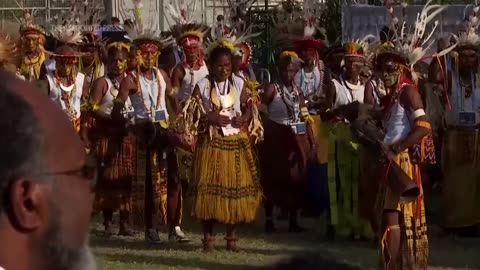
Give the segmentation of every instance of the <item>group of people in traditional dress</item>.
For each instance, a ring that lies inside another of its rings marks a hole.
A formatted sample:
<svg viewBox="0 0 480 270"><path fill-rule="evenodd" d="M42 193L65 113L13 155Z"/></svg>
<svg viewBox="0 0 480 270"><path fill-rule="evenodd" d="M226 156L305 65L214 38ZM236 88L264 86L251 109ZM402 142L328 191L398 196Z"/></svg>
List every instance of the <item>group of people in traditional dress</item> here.
<svg viewBox="0 0 480 270"><path fill-rule="evenodd" d="M95 210L103 214L106 235L113 235L113 212L120 210L120 235L133 236L132 225L145 231L145 241L151 245L161 243L158 228L168 224L169 239L183 243L191 242L181 227L185 197L193 197L192 215L201 221L203 230L203 251L214 251L215 224L226 224L226 250L237 251L237 224L253 222L262 203L265 209L265 232L276 232L274 208L278 207L288 216L290 233L305 231L298 221L305 209L329 213L327 236L334 238L379 239L384 269L427 268L428 245L420 166L433 163L441 150L444 176L445 224L447 228L465 228L475 231L480 223L478 172L476 158L478 130L477 81L479 38L477 34L476 6L466 29L450 39L438 43L438 51L433 54L428 50L435 42L423 27L434 19L430 14L441 7L425 5L411 35L400 36L395 29L402 24L389 8L393 25L382 30L378 41L372 36L329 45L318 37L318 7L306 0L302 16L279 14L274 37L283 46L277 61L278 79L260 84L249 61L253 52L248 42L255 36L235 12L238 0L216 28L194 22L190 7L168 5L165 14L175 21L167 33L143 20L141 1L135 1L131 23L100 39L99 33L81 31L78 23L93 24L95 7L86 8L84 1L73 1L66 25L47 31L36 25L31 14L26 11L20 31L20 46L7 34L1 34L0 58L1 68L16 72L18 77L28 81L39 81L49 98L65 112L84 143L86 151L98 156L99 180L96 187ZM360 139L356 121L347 117L346 108L357 103L357 113L366 112L385 136L376 140L376 148L369 147ZM414 200L404 201L385 179L392 164L397 164L420 190ZM425 94L418 91L421 68L425 59L433 59L423 79ZM53 50L48 52L43 46L48 34L56 40Z"/></svg>

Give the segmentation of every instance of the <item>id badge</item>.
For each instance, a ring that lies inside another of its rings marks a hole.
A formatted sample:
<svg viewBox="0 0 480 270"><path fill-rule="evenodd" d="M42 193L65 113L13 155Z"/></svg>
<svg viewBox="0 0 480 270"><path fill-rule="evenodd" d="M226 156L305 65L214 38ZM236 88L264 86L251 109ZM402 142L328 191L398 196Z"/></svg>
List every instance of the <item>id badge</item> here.
<svg viewBox="0 0 480 270"><path fill-rule="evenodd" d="M155 116L154 118L155 122L164 121L166 120L166 114L165 110L158 110L155 112Z"/></svg>
<svg viewBox="0 0 480 270"><path fill-rule="evenodd" d="M297 135L301 135L306 134L306 124L302 122L298 123L295 123L291 125L293 132Z"/></svg>

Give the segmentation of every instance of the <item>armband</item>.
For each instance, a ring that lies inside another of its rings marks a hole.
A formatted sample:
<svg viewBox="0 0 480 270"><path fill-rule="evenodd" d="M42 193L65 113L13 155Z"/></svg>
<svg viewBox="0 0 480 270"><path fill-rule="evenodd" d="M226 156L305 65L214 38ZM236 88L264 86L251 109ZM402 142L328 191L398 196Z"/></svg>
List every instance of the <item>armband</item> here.
<svg viewBox="0 0 480 270"><path fill-rule="evenodd" d="M419 127L428 128L426 129L431 129L431 125L428 121L420 120L419 121L415 121L415 126Z"/></svg>
<svg viewBox="0 0 480 270"><path fill-rule="evenodd" d="M411 119L414 120L419 117L424 116L426 115L425 111L422 109L418 109L414 111L411 115Z"/></svg>

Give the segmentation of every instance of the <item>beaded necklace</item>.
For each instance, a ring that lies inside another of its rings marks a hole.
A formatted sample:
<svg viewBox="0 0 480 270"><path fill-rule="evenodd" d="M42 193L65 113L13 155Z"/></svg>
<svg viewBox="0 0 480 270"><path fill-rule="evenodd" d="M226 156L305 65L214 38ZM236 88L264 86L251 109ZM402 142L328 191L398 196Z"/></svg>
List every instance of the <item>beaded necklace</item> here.
<svg viewBox="0 0 480 270"><path fill-rule="evenodd" d="M72 122L76 121L77 117L76 118L77 113L74 107L73 100L73 98L76 93L76 86L75 81L69 86L64 86L61 82L61 77L59 76L57 71L55 71L55 82L57 89L60 89L61 98L64 102L66 108L66 112Z"/></svg>
<svg viewBox="0 0 480 270"><path fill-rule="evenodd" d="M161 75L158 69L154 68L152 70L153 79L157 81L158 92L156 102L156 104L151 104L153 109L154 105L156 110L160 109L161 92L160 77ZM143 76L139 73L138 72L137 87L140 96L142 100L143 107L146 113L148 111L143 94L142 87L141 89L140 77ZM146 90L149 91L151 90Z"/></svg>

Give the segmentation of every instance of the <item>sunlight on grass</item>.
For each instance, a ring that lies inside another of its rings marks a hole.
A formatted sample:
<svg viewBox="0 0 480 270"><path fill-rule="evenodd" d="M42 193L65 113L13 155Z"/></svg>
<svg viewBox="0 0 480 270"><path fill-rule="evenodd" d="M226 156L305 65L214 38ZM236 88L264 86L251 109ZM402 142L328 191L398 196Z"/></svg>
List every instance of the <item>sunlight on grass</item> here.
<svg viewBox="0 0 480 270"><path fill-rule="evenodd" d="M311 229L309 233L297 234L287 234L286 224L279 223L280 233L272 235L264 235L262 223L243 226L239 229L240 235L240 240L238 244L241 249L240 253L230 253L225 250L225 242L223 238L224 226L217 226L216 251L212 254L205 254L201 252L201 235L198 223L190 220L185 227L193 241L191 244L168 243L152 248L146 247L143 241L143 233L139 233L133 237L125 238L117 237L105 238L102 234L102 227L99 222L95 222L92 228L91 243L98 258L99 269L110 270L151 270L155 269L176 270L181 269L238 270L250 265L266 265L286 257L302 253L306 251L312 251L321 256L333 258L346 263L359 266L363 269L376 269L378 260L376 247L375 243L337 241L329 242L322 240L323 221L308 220L305 224ZM478 257L480 253L480 241L476 239L453 239L439 236L434 234L430 239L431 246L430 253L430 269L444 270L449 269L480 269L480 261ZM162 233L160 237L166 241L166 234ZM439 230L431 226L430 232Z"/></svg>

